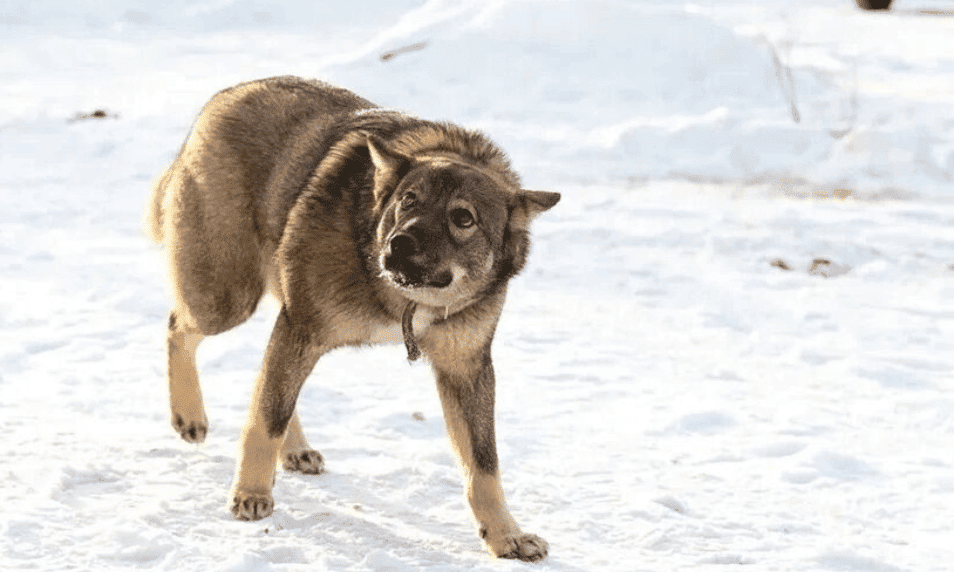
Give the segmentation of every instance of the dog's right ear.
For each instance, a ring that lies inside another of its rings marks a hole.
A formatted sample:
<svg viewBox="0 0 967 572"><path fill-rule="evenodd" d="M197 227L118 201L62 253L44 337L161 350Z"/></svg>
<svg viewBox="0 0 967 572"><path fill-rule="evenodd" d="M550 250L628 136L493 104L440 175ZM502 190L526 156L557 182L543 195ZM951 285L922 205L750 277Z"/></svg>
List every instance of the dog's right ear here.
<svg viewBox="0 0 967 572"><path fill-rule="evenodd" d="M386 142L377 136L367 132L366 137L371 159L376 167L378 172L396 171L404 164L408 162L409 158L390 149Z"/></svg>
<svg viewBox="0 0 967 572"><path fill-rule="evenodd" d="M373 134L367 133L366 135L370 158L375 168L374 183L373 191L376 197L377 204L381 202L381 198L387 193L392 191L403 176L410 168L411 159L407 156L390 149L386 142Z"/></svg>

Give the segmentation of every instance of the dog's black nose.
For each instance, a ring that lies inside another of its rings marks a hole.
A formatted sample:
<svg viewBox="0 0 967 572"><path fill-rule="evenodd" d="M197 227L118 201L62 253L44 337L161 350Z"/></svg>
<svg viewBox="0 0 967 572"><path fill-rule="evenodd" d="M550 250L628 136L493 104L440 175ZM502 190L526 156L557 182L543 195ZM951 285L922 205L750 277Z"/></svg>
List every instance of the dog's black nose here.
<svg viewBox="0 0 967 572"><path fill-rule="evenodd" d="M393 237L390 242L390 255L395 258L408 258L418 254L420 250L418 241L411 235L404 233L400 233Z"/></svg>

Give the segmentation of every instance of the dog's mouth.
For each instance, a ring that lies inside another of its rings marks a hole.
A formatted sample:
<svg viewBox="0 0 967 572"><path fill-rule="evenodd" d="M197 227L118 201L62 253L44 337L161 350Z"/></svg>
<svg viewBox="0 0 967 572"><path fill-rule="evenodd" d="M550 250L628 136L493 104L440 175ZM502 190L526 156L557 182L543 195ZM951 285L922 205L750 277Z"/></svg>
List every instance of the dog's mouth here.
<svg viewBox="0 0 967 572"><path fill-rule="evenodd" d="M435 250L427 250L423 246L427 241L417 241L408 232L398 232L390 235L379 255L380 276L383 280L406 298L421 305L446 309L463 306L473 295L476 282L473 278L473 272L466 266Z"/></svg>
<svg viewBox="0 0 967 572"><path fill-rule="evenodd" d="M453 282L453 273L448 269L440 269L433 271L419 265L410 263L395 263L391 260L385 260L383 265L385 274L395 285L404 289L417 289L421 288L442 289L450 286Z"/></svg>

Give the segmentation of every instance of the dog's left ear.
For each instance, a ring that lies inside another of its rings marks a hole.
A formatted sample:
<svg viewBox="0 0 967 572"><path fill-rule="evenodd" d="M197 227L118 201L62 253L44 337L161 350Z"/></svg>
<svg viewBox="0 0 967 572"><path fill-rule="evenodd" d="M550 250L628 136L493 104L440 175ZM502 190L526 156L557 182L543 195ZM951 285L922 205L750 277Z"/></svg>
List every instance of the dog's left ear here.
<svg viewBox="0 0 967 572"><path fill-rule="evenodd" d="M548 210L554 206L560 201L561 197L560 193L554 192L542 191L522 190L521 194L527 202L530 209L535 209L537 214Z"/></svg>
<svg viewBox="0 0 967 572"><path fill-rule="evenodd" d="M528 228L532 220L541 213L553 207L559 202L561 195L555 192L524 190L517 192L518 204L511 210L505 237L506 256L503 260L501 273L505 277L510 277L521 271L524 266L529 249L529 233Z"/></svg>
<svg viewBox="0 0 967 572"><path fill-rule="evenodd" d="M529 223L538 215L548 210L554 206L560 201L561 197L560 193L544 191L521 190L519 194L527 223Z"/></svg>

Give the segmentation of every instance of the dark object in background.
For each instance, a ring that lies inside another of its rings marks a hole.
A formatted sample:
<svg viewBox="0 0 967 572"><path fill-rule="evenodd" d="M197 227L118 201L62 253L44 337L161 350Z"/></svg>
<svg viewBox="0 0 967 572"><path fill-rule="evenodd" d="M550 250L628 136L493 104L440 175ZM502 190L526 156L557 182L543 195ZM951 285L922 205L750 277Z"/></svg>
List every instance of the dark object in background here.
<svg viewBox="0 0 967 572"><path fill-rule="evenodd" d="M67 120L70 123L83 120L95 119L118 118L118 114L114 113L114 114L109 113L101 109L98 109L90 113L78 113Z"/></svg>
<svg viewBox="0 0 967 572"><path fill-rule="evenodd" d="M856 0L858 7L864 10L889 10L893 0Z"/></svg>

